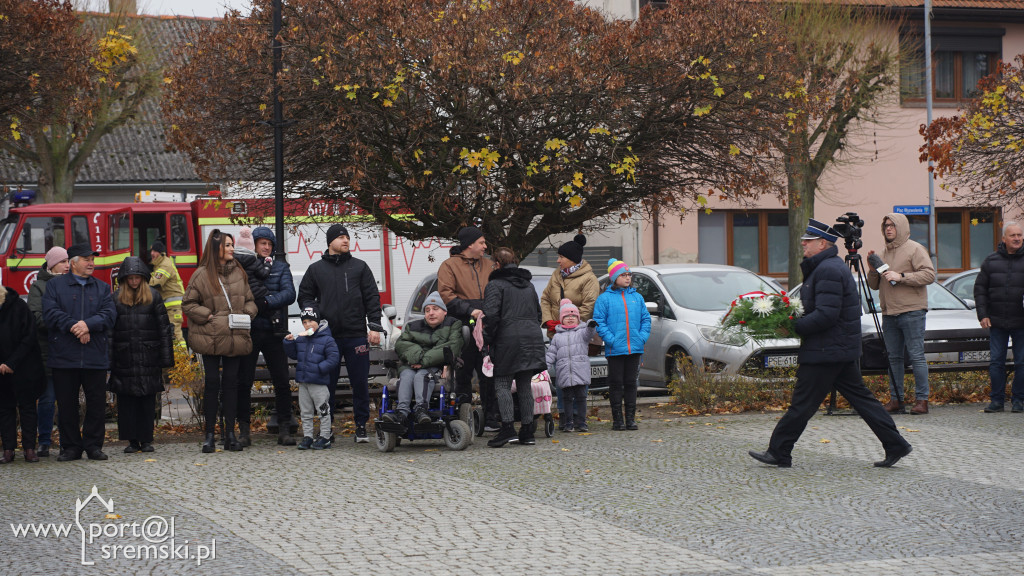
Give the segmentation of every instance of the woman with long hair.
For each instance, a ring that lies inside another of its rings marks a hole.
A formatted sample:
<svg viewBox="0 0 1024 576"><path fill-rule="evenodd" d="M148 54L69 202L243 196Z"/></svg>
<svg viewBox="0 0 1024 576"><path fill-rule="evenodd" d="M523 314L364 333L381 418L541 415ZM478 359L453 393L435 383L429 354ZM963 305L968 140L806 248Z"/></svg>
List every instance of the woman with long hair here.
<svg viewBox="0 0 1024 576"><path fill-rule="evenodd" d="M535 445L534 431L535 427L531 378L545 369L545 348L542 334L538 327L541 320L541 311L538 297L531 281L533 275L527 270L518 268L518 261L511 249L503 247L495 250L492 258L499 267L490 274L484 296L483 320L485 344L489 347L495 381L495 394L502 422L498 434L487 443L492 447L500 447L516 437L514 411L511 388L512 382L516 381L521 425L518 435L520 445Z"/></svg>
<svg viewBox="0 0 1024 576"><path fill-rule="evenodd" d="M215 428L220 398L223 392L223 412L225 427L225 448L232 451L242 451L242 446L237 439L234 430L237 408L237 389L242 358L250 352L252 345L249 326L233 322L230 316L247 315L251 321L258 311L244 271L233 258L234 240L232 235L216 229L210 233L201 259L189 283L182 301L182 310L189 320L190 326L188 341L191 348L201 355L205 374L204 397L205 438L202 448L203 453L215 453Z"/></svg>
<svg viewBox="0 0 1024 576"><path fill-rule="evenodd" d="M124 453L153 452L155 400L163 390L162 369L173 367L173 331L160 293L148 284L150 276L148 269L139 257L128 257L122 263L118 273L118 288L113 295L117 314L113 337L113 352L109 389L117 395L118 427L119 439L130 441Z"/></svg>

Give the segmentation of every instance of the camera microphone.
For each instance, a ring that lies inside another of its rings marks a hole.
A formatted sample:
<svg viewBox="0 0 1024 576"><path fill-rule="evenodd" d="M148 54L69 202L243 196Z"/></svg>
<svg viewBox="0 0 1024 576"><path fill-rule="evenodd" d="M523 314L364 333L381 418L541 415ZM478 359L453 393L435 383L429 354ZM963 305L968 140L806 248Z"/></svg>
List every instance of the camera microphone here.
<svg viewBox="0 0 1024 576"><path fill-rule="evenodd" d="M889 270L889 265L884 262L877 254L870 254L868 257L869 264L881 275L885 272ZM890 285L895 286L897 282L889 280Z"/></svg>

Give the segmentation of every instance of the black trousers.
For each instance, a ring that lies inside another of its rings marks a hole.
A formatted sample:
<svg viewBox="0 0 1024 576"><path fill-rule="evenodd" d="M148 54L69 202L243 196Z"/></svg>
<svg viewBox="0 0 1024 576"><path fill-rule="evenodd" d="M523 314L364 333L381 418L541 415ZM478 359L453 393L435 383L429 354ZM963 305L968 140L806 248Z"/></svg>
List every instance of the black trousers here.
<svg viewBox="0 0 1024 576"><path fill-rule="evenodd" d="M104 418L106 406L106 383L107 371L94 369L62 369L54 368L52 372L56 399L58 408L58 422L61 450L79 454L102 449L104 440ZM79 389L85 392L85 417L80 430L79 403Z"/></svg>
<svg viewBox="0 0 1024 576"><path fill-rule="evenodd" d="M793 392L791 405L774 429L769 445L769 451L785 464L791 462L792 449L807 425L833 387L849 402L881 442L886 453L906 447L910 444L900 435L892 418L864 384L858 361L840 363L818 364L801 364L797 371L797 382Z"/></svg>
<svg viewBox="0 0 1024 576"><path fill-rule="evenodd" d="M482 369L484 356L471 337L465 344L460 358L462 363L456 370L456 394L472 397L472 379L475 371L478 375L480 397L485 416L485 420L489 423L501 422L493 377L484 376Z"/></svg>
<svg viewBox="0 0 1024 576"><path fill-rule="evenodd" d="M140 396L132 396L125 394L118 394L117 399L119 439L136 441L140 443L152 443L154 438L154 421L152 417L156 406L156 394L151 394Z"/></svg>
<svg viewBox="0 0 1024 576"><path fill-rule="evenodd" d="M223 397L223 413L225 424L224 432L234 432L236 418L237 398L237 391L239 376L239 370L243 357L239 356L230 357L224 356L202 355L205 375L204 386L204 405L205 433L210 434L214 433L216 424L220 398Z"/></svg>
<svg viewBox="0 0 1024 576"><path fill-rule="evenodd" d="M627 423L632 423L635 416L637 400L637 379L642 353L625 355L607 356L608 368L608 374L607 381L612 414L614 423L622 423L622 407L624 402Z"/></svg>
<svg viewBox="0 0 1024 576"><path fill-rule="evenodd" d="M282 338L267 330L252 330L251 337L253 346L251 354L243 358L237 393L237 420L241 423L249 423L251 419L251 393L259 355L261 351L271 376L275 397L275 409L279 422L290 423L292 411L292 401L288 370L288 359L283 346Z"/></svg>
<svg viewBox="0 0 1024 576"><path fill-rule="evenodd" d="M17 443L17 432L19 415L22 434L22 444L24 449L34 449L36 445L37 428L36 394L37 386L33 383L16 383L10 375L0 376L0 436L4 450L15 450Z"/></svg>

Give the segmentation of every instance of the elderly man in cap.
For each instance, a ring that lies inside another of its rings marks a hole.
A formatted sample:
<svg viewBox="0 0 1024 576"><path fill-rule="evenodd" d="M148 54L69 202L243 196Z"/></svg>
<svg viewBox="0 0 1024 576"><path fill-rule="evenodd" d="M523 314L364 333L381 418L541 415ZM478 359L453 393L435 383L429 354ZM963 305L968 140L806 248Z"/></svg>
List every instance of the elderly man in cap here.
<svg viewBox="0 0 1024 576"><path fill-rule="evenodd" d="M54 277L49 282L42 301L44 320L47 324L50 343L49 365L52 371L58 410L58 427L60 435L61 451L58 461L80 460L84 452L91 460L107 460L107 455L102 452L104 437L104 418L106 402L106 377L109 366L108 332L113 328L116 318L116 310L109 285L93 277L95 253L88 244L77 244L67 249L70 265L70 273ZM79 431L79 388L84 391L86 405L84 423Z"/></svg>
<svg viewBox="0 0 1024 576"><path fill-rule="evenodd" d="M798 357L797 381L792 395L791 406L777 424L765 452L748 451L750 456L763 463L780 467L791 467L791 451L812 416L833 387L844 396L883 444L885 459L874 463L875 467L890 467L912 451L912 447L899 433L892 418L863 383L859 365L861 350L861 301L850 268L839 256L835 244L839 235L827 224L811 219L801 240L804 256L801 266L804 278L800 294L805 312L795 323L796 332L802 339Z"/></svg>
<svg viewBox="0 0 1024 576"><path fill-rule="evenodd" d="M353 394L353 407L355 426L355 443L368 443L366 424L369 418L369 395L368 378L370 366L369 347L380 345L382 332L380 294L372 271L364 261L353 257L350 251L350 237L347 228L340 224L333 224L327 232L328 251L321 260L310 265L299 286L298 299L301 308L315 310L321 319L327 320L346 367ZM339 365L328 385L332 407L340 370Z"/></svg>
<svg viewBox="0 0 1024 576"><path fill-rule="evenodd" d="M151 245L151 262L152 273L149 284L159 291L174 331L174 339L176 343L184 344L182 329L182 311L181 306L184 293L184 287L172 258L166 254L167 250L163 241L157 240Z"/></svg>
<svg viewBox="0 0 1024 576"><path fill-rule="evenodd" d="M458 231L459 246L451 248L451 256L441 264L437 274L438 292L445 304L449 314L467 326L480 319L483 314L484 293L491 272L498 267L486 254L487 245L482 231L475 227L467 226ZM478 375L481 401L484 409L486 431L496 431L500 429L500 418L494 388L494 379L483 375L483 354L470 337L464 344L461 356L461 363L456 372L456 391L466 402L472 397L472 379L474 370Z"/></svg>

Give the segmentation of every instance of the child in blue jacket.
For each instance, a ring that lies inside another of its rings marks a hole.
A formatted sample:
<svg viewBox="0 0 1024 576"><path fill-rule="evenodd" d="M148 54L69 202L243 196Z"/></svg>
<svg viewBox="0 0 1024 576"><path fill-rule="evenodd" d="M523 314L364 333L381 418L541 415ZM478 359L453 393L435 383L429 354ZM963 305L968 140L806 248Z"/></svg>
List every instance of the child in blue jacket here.
<svg viewBox="0 0 1024 576"><path fill-rule="evenodd" d="M645 344L650 335L651 319L643 297L631 287L631 272L624 262L612 258L608 260L609 286L597 299L593 318L597 323L597 331L605 343L605 353L608 363L608 382L614 430L637 430L636 417L637 380L640 362ZM625 422L623 418L623 400L625 405Z"/></svg>
<svg viewBox="0 0 1024 576"><path fill-rule="evenodd" d="M298 446L298 450L323 450L331 447L331 415L328 384L333 373L340 365L340 353L326 320L320 321L317 312L311 309L304 309L301 315L303 326L306 330L298 335L288 334L283 343L286 354L291 358L297 360L295 379L299 388L299 400L303 437ZM320 422L320 435L314 443L314 419L318 414Z"/></svg>

